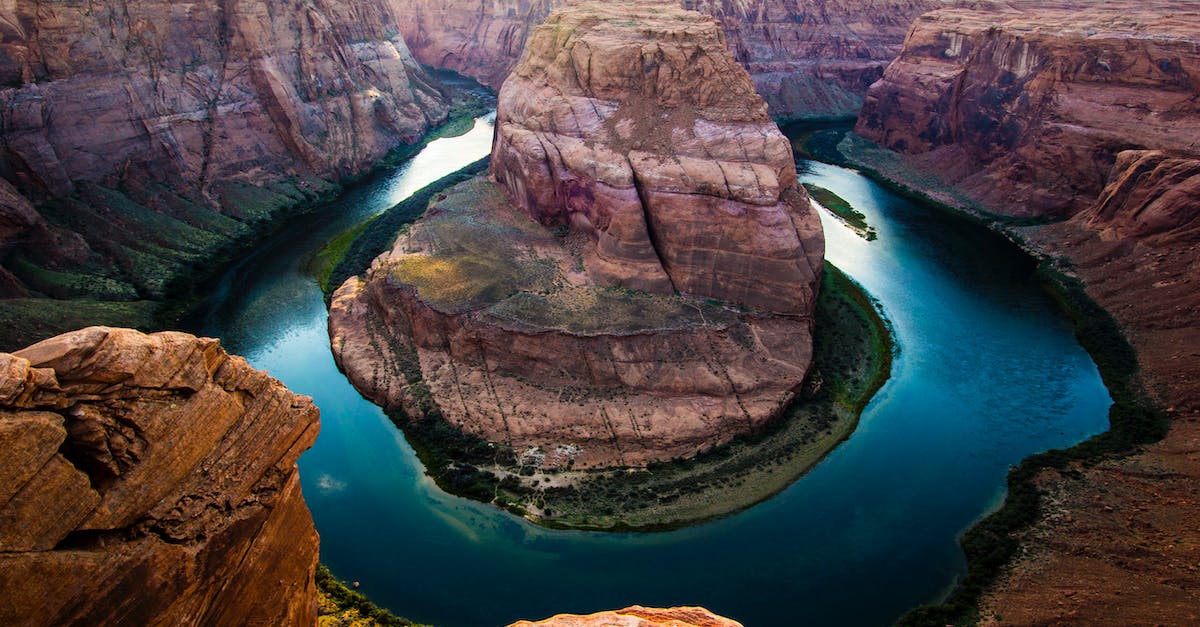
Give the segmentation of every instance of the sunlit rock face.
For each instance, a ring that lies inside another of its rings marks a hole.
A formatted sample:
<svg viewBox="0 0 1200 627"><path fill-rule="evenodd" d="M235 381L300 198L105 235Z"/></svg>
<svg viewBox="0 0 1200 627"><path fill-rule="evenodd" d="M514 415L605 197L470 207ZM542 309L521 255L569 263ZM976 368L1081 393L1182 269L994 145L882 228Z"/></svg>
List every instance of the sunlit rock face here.
<svg viewBox="0 0 1200 627"><path fill-rule="evenodd" d="M890 148L915 155L995 211L1023 216L1071 216L1089 207L1104 190L1119 153L1126 150L1158 150L1193 159L1200 154L1200 103L1196 98L1195 76L1200 69L1200 17L1183 2L1148 3L1053 3L1046 8L968 10L950 9L930 13L917 20L900 55L868 95L856 132Z"/></svg>
<svg viewBox="0 0 1200 627"><path fill-rule="evenodd" d="M546 468L634 466L692 455L773 420L796 394L812 359L812 313L823 263L823 238L818 217L797 181L790 145L773 125L747 74L731 57L717 21L669 2L594 2L560 8L532 34L526 54L501 91L491 180L478 179L444 192L363 278L350 279L334 297L330 321L334 352L356 387L381 404L416 418L434 416Z"/></svg>
<svg viewBox="0 0 1200 627"><path fill-rule="evenodd" d="M0 354L0 484L0 587L4 592L0 623L7 625L121 624L315 624L318 538L300 490L295 461L315 441L319 415L312 402L222 350L216 341L178 333L143 334L129 330L95 327L53 338L12 354Z"/></svg>

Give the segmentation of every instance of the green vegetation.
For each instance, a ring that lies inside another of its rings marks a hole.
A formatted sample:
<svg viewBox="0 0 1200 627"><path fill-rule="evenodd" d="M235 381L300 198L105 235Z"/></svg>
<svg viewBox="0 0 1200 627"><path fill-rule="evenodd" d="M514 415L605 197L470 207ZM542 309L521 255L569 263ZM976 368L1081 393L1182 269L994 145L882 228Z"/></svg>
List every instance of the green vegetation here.
<svg viewBox="0 0 1200 627"><path fill-rule="evenodd" d="M865 215L854 209L850 203L833 192L820 186L809 183L802 184L813 199L836 216L859 235L869 241L877 240L877 233L868 223Z"/></svg>
<svg viewBox="0 0 1200 627"><path fill-rule="evenodd" d="M318 564L315 579L317 585L320 611L318 626L323 627L423 627L375 605L364 595L355 591L334 577L325 566Z"/></svg>
<svg viewBox="0 0 1200 627"><path fill-rule="evenodd" d="M978 601L1020 552L1021 534L1040 518L1041 494L1034 479L1046 469L1066 470L1073 466L1088 466L1136 452L1140 447L1160 440L1168 433L1168 418L1143 387L1137 355L1114 318L1089 297L1082 282L1067 273L1068 265L1064 261L1042 257L1037 271L1046 289L1073 319L1077 339L1095 362L1114 402L1109 414L1110 429L1074 447L1047 451L1028 457L1007 475L1008 494L1002 507L966 532L960 542L968 561L968 572L944 602L916 609L899 621L903 625L938 625L972 623L978 620ZM805 142L806 149L818 159L853 167L895 191L955 215L965 215L1030 250L1014 228L1046 222L1001 216L987 212L979 204L931 176L908 169L895 154L855 135L847 135L845 128L814 132Z"/></svg>
<svg viewBox="0 0 1200 627"><path fill-rule="evenodd" d="M115 302L86 300L59 300L44 298L0 299L0 328L4 328L2 351L15 351L66 330L95 326L124 326L146 331L157 329L155 316L159 303L150 301Z"/></svg>
<svg viewBox="0 0 1200 627"><path fill-rule="evenodd" d="M363 272L375 258L390 248L401 229L423 215L430 202L447 189L485 172L490 158L484 158L427 186L380 215L367 221L335 239L318 254L317 276L325 279L321 282L328 295L349 278Z"/></svg>
<svg viewBox="0 0 1200 627"><path fill-rule="evenodd" d="M787 487L853 432L862 410L890 375L893 347L889 329L868 295L837 269L828 266L816 313L813 363L799 399L776 422L761 432L742 436L693 458L656 464L644 470L544 473L521 467L513 450L461 432L444 423L431 403L424 417L411 419L398 413L393 416L438 484L448 492L498 505L547 527L644 531L684 526L734 513L769 498ZM409 384L419 385L420 371L414 358L400 365Z"/></svg>

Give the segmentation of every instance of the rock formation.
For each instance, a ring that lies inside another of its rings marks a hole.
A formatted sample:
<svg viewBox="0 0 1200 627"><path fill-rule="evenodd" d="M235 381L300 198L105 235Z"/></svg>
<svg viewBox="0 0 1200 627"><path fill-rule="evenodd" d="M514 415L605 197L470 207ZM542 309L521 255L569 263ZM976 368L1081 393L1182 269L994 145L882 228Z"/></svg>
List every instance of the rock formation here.
<svg viewBox="0 0 1200 627"><path fill-rule="evenodd" d="M50 339L13 354L0 354L0 529L0 623L7 625L123 624L315 624L315 574L318 539L300 491L295 462L318 435L317 411L309 399L291 394L281 384L226 353L214 341L172 332L148 335L126 330L95 327Z"/></svg>
<svg viewBox="0 0 1200 627"><path fill-rule="evenodd" d="M720 617L703 608L693 607L662 609L634 606L622 610L598 613L590 615L560 615L538 622L520 621L508 627L698 627L741 627L741 623Z"/></svg>
<svg viewBox="0 0 1200 627"><path fill-rule="evenodd" d="M1183 156L1200 156L1200 107L1195 76L1200 76L1200 17L1192 4L1168 1L1150 3L1087 3L1026 10L985 10L945 9L918 18L901 54L869 92L856 132L889 148L919 156L917 161L940 172L994 211L1021 216L1067 217L1089 207L1103 189L1119 152L1134 149L1160 150Z"/></svg>
<svg viewBox="0 0 1200 627"><path fill-rule="evenodd" d="M797 179L789 144L772 123L746 72L731 59L716 21L668 2L582 3L558 10L533 34L522 62L501 91L492 167L497 183L477 179L446 192L361 279L351 279L335 294L330 320L334 352L356 387L389 409L402 409L411 417L436 415L467 432L512 447L524 462L549 468L628 466L692 455L772 420L796 393L811 361L811 317L822 265L823 241L819 221Z"/></svg>
<svg viewBox="0 0 1200 627"><path fill-rule="evenodd" d="M884 67L897 55L909 25L915 16L943 5L943 0L848 0L802 4L777 0L685 0L682 6L719 18L735 58L749 70L759 91L769 103L773 116L787 118L852 117L858 110L868 87L881 75ZM516 0L496 2L477 0L398 0L403 7L401 29L415 56L423 63L460 71L498 89L518 60L529 35L562 0Z"/></svg>
<svg viewBox="0 0 1200 627"><path fill-rule="evenodd" d="M1171 420L1168 437L1127 457L1062 471L1046 470L1036 480L1042 493L1037 522L1021 536L1022 554L983 600L983 613L1013 625L1188 622L1200 619L1200 576L1192 566L1200 557L1193 521L1200 515L1200 352L1200 296L1194 286L1200 271L1197 243L1200 232L1200 104L1195 77L1200 76L1200 14L1193 3L1162 0L1153 2L1055 3L1022 11L938 11L918 19L901 55L870 92L857 132L908 155L904 160L917 171L908 184L935 176L959 185L991 211L1022 216L1067 218L1056 223L1015 229L1033 250L1068 261L1071 273L1084 281L1089 295L1116 318L1138 355L1141 379Z"/></svg>
<svg viewBox="0 0 1200 627"><path fill-rule="evenodd" d="M415 140L447 114L447 103L409 52L399 33L397 10L389 0L320 0L299 5L279 0L176 2L44 2L17 0L0 4L0 122L0 200L0 295L123 302L164 297L178 274L204 265L282 208L314 198L334 181L364 171L394 147ZM9 185L35 205L40 216L14 206Z"/></svg>

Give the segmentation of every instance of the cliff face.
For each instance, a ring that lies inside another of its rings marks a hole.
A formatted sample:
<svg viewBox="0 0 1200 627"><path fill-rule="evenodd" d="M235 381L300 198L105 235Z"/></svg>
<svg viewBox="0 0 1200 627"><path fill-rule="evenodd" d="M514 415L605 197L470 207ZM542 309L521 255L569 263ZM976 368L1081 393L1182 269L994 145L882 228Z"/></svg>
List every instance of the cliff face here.
<svg viewBox="0 0 1200 627"><path fill-rule="evenodd" d="M1022 554L983 600L983 611L1013 625L1172 622L1195 620L1200 577L1192 566L1200 557L1193 520L1200 515L1200 464L1196 455L1200 432L1200 352L1200 296L1194 286L1200 267L1196 252L1200 221L1200 103L1196 78L1200 73L1200 16L1194 4L1164 0L1153 2L1061 3L1020 12L938 11L918 19L901 55L870 92L857 132L908 155L903 160L918 171L909 183L938 176L960 186L994 212L1025 216L1068 218L1052 224L1015 229L1034 250L1069 261L1070 273L1086 283L1088 295L1113 315L1137 353L1140 369L1136 374L1171 419L1167 438L1127 456L1068 471L1045 470L1036 480L1041 496L1037 523L1021 534Z"/></svg>
<svg viewBox="0 0 1200 627"><path fill-rule="evenodd" d="M132 309L131 302L163 299L178 276L213 259L284 208L315 198L333 182L368 168L391 149L415 139L446 116L447 105L400 38L396 8L389 0L320 0L299 6L279 0L179 2L144 0L124 2L39 2L19 0L0 5L0 177L6 180L0 193L0 296L101 301Z"/></svg>
<svg viewBox="0 0 1200 627"><path fill-rule="evenodd" d="M0 621L8 625L118 624L314 624L316 611L314 583L318 538L300 492L295 462L318 435L317 411L309 399L289 393L281 384L222 351L216 341L175 333L144 335L133 331L94 327L45 341L13 354L0 354L0 443L5 453L0 469L0 589L6 591Z"/></svg>
<svg viewBox="0 0 1200 627"><path fill-rule="evenodd" d="M758 90L768 102L773 116L810 118L851 116L857 112L868 87L881 75L884 67L897 55L909 24L917 15L945 4L940 0L846 0L799 5L781 0L684 0L683 7L714 16L721 22L734 57L750 71ZM518 0L503 2L472 0L431 1L427 0L399 0L405 11L401 29L417 58L424 63L462 72L498 88L515 65L531 32L563 0Z"/></svg>
<svg viewBox="0 0 1200 627"><path fill-rule="evenodd" d="M1104 189L1119 152L1131 149L1152 149L1193 157L1200 154L1200 104L1195 77L1200 76L1200 16L1183 2L1113 3L1074 9L1055 8L1020 11L941 10L918 18L901 54L869 92L856 132L889 148L919 156L919 162L948 174L950 180L996 211L1021 216L1070 216L1088 207Z"/></svg>
<svg viewBox="0 0 1200 627"><path fill-rule="evenodd" d="M662 609L634 606L622 610L598 613L590 615L560 615L540 622L521 621L513 624L508 627L608 627L612 626L629 627L742 627L740 623L718 616L703 608L689 607Z"/></svg>
<svg viewBox="0 0 1200 627"><path fill-rule="evenodd" d="M492 169L497 181L475 180L445 193L361 279L350 279L335 295L329 320L335 356L356 386L378 402L416 418L433 416L490 441L506 444L528 464L547 468L633 466L694 454L761 425L778 415L800 386L811 360L811 321L824 250L819 220L797 181L790 146L770 120L746 73L731 59L716 21L668 2L584 3L557 10L533 35L524 60L501 91Z"/></svg>

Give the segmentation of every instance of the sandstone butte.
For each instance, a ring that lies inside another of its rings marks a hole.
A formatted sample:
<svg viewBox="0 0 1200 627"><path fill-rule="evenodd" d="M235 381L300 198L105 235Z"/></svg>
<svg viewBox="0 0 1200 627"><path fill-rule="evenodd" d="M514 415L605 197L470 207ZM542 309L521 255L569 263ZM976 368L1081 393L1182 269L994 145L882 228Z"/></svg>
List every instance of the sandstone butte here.
<svg viewBox="0 0 1200 627"><path fill-rule="evenodd" d="M207 262L211 254L274 206L301 202L337 181L371 167L392 148L415 140L447 115L446 99L410 54L399 32L395 3L384 0L324 0L299 4L277 0L170 2L48 2L13 0L0 4L0 247L0 297L39 296L123 301L164 295L165 272ZM54 273L80 273L96 277L60 285Z"/></svg>
<svg viewBox="0 0 1200 627"><path fill-rule="evenodd" d="M605 612L588 615L559 615L539 622L520 621L508 627L743 627L740 623L716 615L703 608L695 607L684 607L667 609L647 608L638 605L621 610Z"/></svg>
<svg viewBox="0 0 1200 627"><path fill-rule="evenodd" d="M222 350L216 341L178 333L143 334L128 330L94 327L50 339L12 354L0 354L0 561L0 625L141 624L312 625L317 620L314 577L319 540L299 487L296 460L318 435L318 412L309 398L294 395L276 381Z"/></svg>
<svg viewBox="0 0 1200 627"><path fill-rule="evenodd" d="M1194 522L1200 518L1200 328L1200 108L1196 81L1200 74L1200 14L1194 3L1166 2L1117 3L1071 11L1055 6L1020 12L939 11L918 19L899 59L871 91L857 132L905 153L917 170L941 172L998 213L1066 218L1052 224L1014 229L1036 250L1066 259L1091 296L1117 319L1138 354L1147 387L1167 411L1172 423L1167 437L1133 455L1069 473L1045 472L1037 482L1044 495L1038 522L1023 536L1024 554L984 601L984 609L1003 624L1190 624L1200 620L1200 551Z"/></svg>
<svg viewBox="0 0 1200 627"><path fill-rule="evenodd" d="M819 219L797 181L790 145L772 122L748 75L732 58L716 20L668 2L580 3L559 9L531 35L525 56L500 92L491 180L478 179L447 191L361 278L351 278L335 293L330 313L333 352L354 385L384 407L415 418L435 416L466 432L510 446L526 462L547 468L635 466L694 454L769 422L794 397L810 364L812 314L823 262L823 239Z"/></svg>
<svg viewBox="0 0 1200 627"><path fill-rule="evenodd" d="M774 116L782 118L854 117L868 88L896 56L909 26L916 16L946 4L945 0L834 0L800 3L777 0L684 0L682 6L717 17L726 34L728 46L738 62L748 69L760 94L766 99ZM414 54L423 63L464 73L498 89L520 57L530 33L562 0L397 0L402 7L401 29Z"/></svg>

